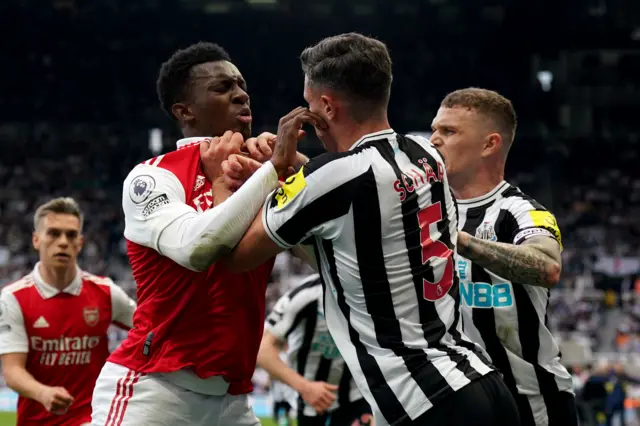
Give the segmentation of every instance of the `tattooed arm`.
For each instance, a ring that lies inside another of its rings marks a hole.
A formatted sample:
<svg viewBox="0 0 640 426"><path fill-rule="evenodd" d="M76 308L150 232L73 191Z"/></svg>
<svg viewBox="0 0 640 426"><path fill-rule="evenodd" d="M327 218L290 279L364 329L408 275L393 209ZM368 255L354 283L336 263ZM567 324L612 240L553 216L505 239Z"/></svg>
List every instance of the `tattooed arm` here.
<svg viewBox="0 0 640 426"><path fill-rule="evenodd" d="M545 236L538 236L530 238L519 245L488 241L476 238L465 232L458 232L457 250L460 255L504 278L515 283L522 283L550 288L556 285L559 280L561 269L561 251L560 246L556 240Z"/></svg>

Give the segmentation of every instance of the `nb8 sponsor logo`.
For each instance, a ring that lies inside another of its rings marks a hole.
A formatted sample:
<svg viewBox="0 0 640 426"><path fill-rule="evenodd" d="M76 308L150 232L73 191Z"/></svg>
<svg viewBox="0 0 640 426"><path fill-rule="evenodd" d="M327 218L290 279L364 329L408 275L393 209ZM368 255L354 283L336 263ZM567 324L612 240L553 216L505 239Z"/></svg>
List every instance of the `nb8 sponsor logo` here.
<svg viewBox="0 0 640 426"><path fill-rule="evenodd" d="M329 334L320 333L317 338L312 344L312 350L320 353L324 357L328 359L332 359L340 357L340 353L334 342L332 338Z"/></svg>
<svg viewBox="0 0 640 426"><path fill-rule="evenodd" d="M513 298L510 284L504 283L491 285L487 283L460 283L461 302L471 307L478 308L504 308L513 306Z"/></svg>

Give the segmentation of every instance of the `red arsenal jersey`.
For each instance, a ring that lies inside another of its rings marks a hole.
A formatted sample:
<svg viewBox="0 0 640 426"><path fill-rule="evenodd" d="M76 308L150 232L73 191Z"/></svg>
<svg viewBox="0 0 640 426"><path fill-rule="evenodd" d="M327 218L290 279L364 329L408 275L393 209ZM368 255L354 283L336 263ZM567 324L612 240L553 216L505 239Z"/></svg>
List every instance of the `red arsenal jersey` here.
<svg viewBox="0 0 640 426"><path fill-rule="evenodd" d="M43 385L64 387L75 399L65 415L55 415L47 412L38 401L18 397L18 425L56 425L75 426L91 421L91 398L96 379L108 356L108 346L107 329L112 322L124 328L130 328L135 304L125 293L108 278L100 277L78 270L78 274L70 285L61 291L45 283L39 273L37 264L32 273L2 289L1 297L0 334L0 354L17 353L27 353L26 369Z"/></svg>
<svg viewBox="0 0 640 426"><path fill-rule="evenodd" d="M128 254L137 286L138 307L134 316L134 326L127 338L108 360L141 373L167 373L179 370L188 371L197 380L221 375L230 385L228 392L234 395L252 392L251 378L254 371L263 328L266 286L273 264L272 260L247 273L233 275L221 264L215 264L203 272L197 272L176 262L162 253L158 242L161 237L165 247L180 247L179 237L174 237L169 227L185 217L194 218L213 207L211 185L204 175L200 162L199 137L180 140L178 150L149 160L135 167L125 181L123 191L123 208L125 215Z"/></svg>

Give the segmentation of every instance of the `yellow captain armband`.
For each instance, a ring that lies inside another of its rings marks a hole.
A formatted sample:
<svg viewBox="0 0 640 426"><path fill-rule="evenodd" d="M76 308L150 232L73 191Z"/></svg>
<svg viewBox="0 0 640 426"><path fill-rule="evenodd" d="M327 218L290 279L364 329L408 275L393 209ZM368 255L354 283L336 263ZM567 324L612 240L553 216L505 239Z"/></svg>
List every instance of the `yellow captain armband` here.
<svg viewBox="0 0 640 426"><path fill-rule="evenodd" d="M277 209L283 208L287 204L301 192L306 186L306 182L303 171L304 165L297 173L287 178L281 188L276 191L275 198L277 202Z"/></svg>
<svg viewBox="0 0 640 426"><path fill-rule="evenodd" d="M534 227L543 228L551 232L560 245L562 246L562 240L561 232L558 225L557 221L554 215L547 211L530 211L529 214Z"/></svg>

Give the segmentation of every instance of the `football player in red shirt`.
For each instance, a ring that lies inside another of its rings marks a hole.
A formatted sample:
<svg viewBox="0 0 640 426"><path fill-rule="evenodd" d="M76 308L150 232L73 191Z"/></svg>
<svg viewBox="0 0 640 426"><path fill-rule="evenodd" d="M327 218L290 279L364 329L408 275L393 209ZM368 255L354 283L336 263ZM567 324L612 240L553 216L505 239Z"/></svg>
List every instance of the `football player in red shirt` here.
<svg viewBox="0 0 640 426"><path fill-rule="evenodd" d="M3 288L0 294L0 356L3 372L8 386L19 394L18 405L18 426L55 425L76 426L89 423L91 419L91 396L96 379L109 354L107 330L112 323L129 330L136 303L108 278L95 276L79 269L75 261L83 245L82 228L83 216L75 201L70 198L57 198L39 207L34 218L33 246L39 251L39 261L32 272L20 280Z"/></svg>
<svg viewBox="0 0 640 426"><path fill-rule="evenodd" d="M173 55L161 68L157 86L162 107L180 125L184 138L177 142L177 149L137 165L125 180L122 198L128 254L136 282L139 306L134 316L134 326L127 338L111 356L100 374L93 396L93 425L202 425L213 426L260 425L247 401L263 329L266 285L274 260L268 260L250 271L236 275L214 260L238 242L260 208L268 193L279 185L279 180L296 162L306 160L296 153L297 137L276 141L270 161L263 164L239 154L251 132L251 110L246 84L240 72L220 46L209 43L198 43ZM254 152L274 139L273 134L248 141L246 150ZM317 118L309 112L299 117L310 123ZM240 186L245 169L255 173ZM241 174L232 175L236 166Z"/></svg>

